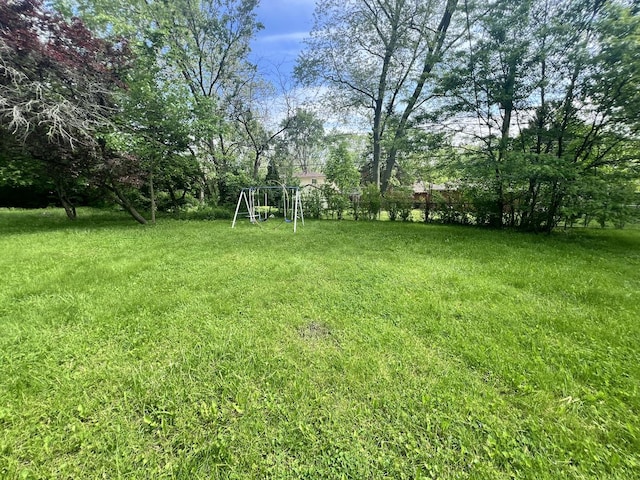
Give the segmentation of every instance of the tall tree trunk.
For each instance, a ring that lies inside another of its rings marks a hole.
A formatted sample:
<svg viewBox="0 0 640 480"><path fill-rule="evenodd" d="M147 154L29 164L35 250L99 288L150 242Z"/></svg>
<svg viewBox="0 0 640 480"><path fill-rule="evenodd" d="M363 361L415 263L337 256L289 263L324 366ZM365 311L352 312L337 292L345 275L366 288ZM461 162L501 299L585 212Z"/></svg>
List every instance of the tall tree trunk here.
<svg viewBox="0 0 640 480"><path fill-rule="evenodd" d="M535 213L538 201L538 196L540 185L535 178L529 178L528 201L528 209L523 212L522 226L527 229L537 232L539 227L537 219L535 217Z"/></svg>
<svg viewBox="0 0 640 480"><path fill-rule="evenodd" d="M545 228L546 233L550 234L555 226L557 213L562 202L563 196L562 192L559 190L559 186L557 181L555 181L552 188L551 200L547 212L547 218Z"/></svg>
<svg viewBox="0 0 640 480"><path fill-rule="evenodd" d="M408 100L399 123L395 129L393 141L387 155L385 168L382 176L380 185L381 193L384 193L387 189L396 163L399 141L405 136L409 119L413 113L428 78L434 67L441 60L442 50L451 19L457 7L458 0L448 0L442 17L436 31L435 40L429 50L424 62L422 72L411 96Z"/></svg>
<svg viewBox="0 0 640 480"><path fill-rule="evenodd" d="M500 106L504 113L502 119L500 143L499 141L497 163L495 169L496 194L495 209L490 218L490 226L497 228L502 228L504 224L503 216L505 203L504 192L504 181L502 175L502 168L506 160L509 146L509 140L510 128L514 107L514 92L517 69L517 64L518 58L514 56L507 65L508 69L502 90L504 96L504 100L500 101Z"/></svg>
<svg viewBox="0 0 640 480"><path fill-rule="evenodd" d="M256 151L254 155L253 167L252 172L252 179L257 183L258 183L259 177L259 171L261 164L261 156L259 151Z"/></svg>
<svg viewBox="0 0 640 480"><path fill-rule="evenodd" d="M568 131L569 124L575 113L573 104L575 87L579 72L579 67L575 66L570 83L562 105L562 118L558 130L556 156L560 160L565 154L565 136ZM556 173L556 179L553 183L549 204L547 206L547 215L545 229L546 233L550 234L555 226L556 217L561 206L564 196L559 176Z"/></svg>
<svg viewBox="0 0 640 480"><path fill-rule="evenodd" d="M513 111L513 102L508 101L503 104L504 112L501 129L501 137L498 152L497 160L494 172L495 186L495 192L496 197L494 207L495 211L491 213L489 223L491 227L498 228L503 228L503 216L505 204L504 191L504 181L502 177L502 167L506 159L509 136L510 125Z"/></svg>
<svg viewBox="0 0 640 480"><path fill-rule="evenodd" d="M373 136L373 170L376 187L381 188L381 161L382 151L381 144L383 133L383 112L384 100L387 90L388 78L388 74L393 56L396 54L399 32L399 10L394 12L388 12L389 19L392 21L389 39L385 46L382 68L378 83L376 98L374 100L374 114L372 134Z"/></svg>
<svg viewBox="0 0 640 480"><path fill-rule="evenodd" d="M536 127L536 143L534 152L536 155L535 163L539 163L538 159L542 152L543 138L543 134L547 121L546 86L547 77L546 76L546 59L543 55L541 63L540 100L540 105ZM537 232L539 227L539 223L535 216L540 186L537 176L529 176L529 186L527 195L528 203L523 211L523 216L521 224L523 228ZM546 37L544 37L542 43L541 50L544 52L546 48Z"/></svg>
<svg viewBox="0 0 640 480"><path fill-rule="evenodd" d="M156 202L154 186L153 165L151 172L150 170L149 179L150 194L151 206L151 223L156 224Z"/></svg>
<svg viewBox="0 0 640 480"><path fill-rule="evenodd" d="M177 209L178 207L179 209L178 201L173 188L170 184L168 187L168 191L173 208Z"/></svg>
<svg viewBox="0 0 640 480"><path fill-rule="evenodd" d="M380 99L376 102L376 106L374 114L374 123L372 132L373 142L373 162L372 167L375 184L379 189L381 185L381 177L380 173L381 165L381 124L382 100Z"/></svg>

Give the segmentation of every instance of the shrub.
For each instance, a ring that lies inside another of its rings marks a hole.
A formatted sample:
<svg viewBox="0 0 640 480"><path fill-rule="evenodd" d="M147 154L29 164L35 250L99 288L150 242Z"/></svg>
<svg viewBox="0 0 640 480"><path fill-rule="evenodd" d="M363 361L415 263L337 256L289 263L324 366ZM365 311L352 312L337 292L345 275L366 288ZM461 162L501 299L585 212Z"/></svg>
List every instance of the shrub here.
<svg viewBox="0 0 640 480"><path fill-rule="evenodd" d="M322 214L324 199L319 189L314 188L304 193L303 198L303 211L305 216L309 218L320 219Z"/></svg>
<svg viewBox="0 0 640 480"><path fill-rule="evenodd" d="M326 198L326 209L332 218L336 217L341 220L345 211L349 208L350 202L349 196L336 190L329 185L324 185L323 188L324 197Z"/></svg>
<svg viewBox="0 0 640 480"><path fill-rule="evenodd" d="M404 221L409 221L412 219L413 193L412 189L409 187L396 187L385 194L383 205L388 212L390 221L394 221L398 218Z"/></svg>
<svg viewBox="0 0 640 480"><path fill-rule="evenodd" d="M231 220L235 212L228 207L220 206L199 205L197 206L184 208L177 212L177 218L184 220Z"/></svg>
<svg viewBox="0 0 640 480"><path fill-rule="evenodd" d="M361 195L360 204L363 211L371 221L377 218L380 212L382 204L382 198L378 187L374 184L369 184L364 187Z"/></svg>

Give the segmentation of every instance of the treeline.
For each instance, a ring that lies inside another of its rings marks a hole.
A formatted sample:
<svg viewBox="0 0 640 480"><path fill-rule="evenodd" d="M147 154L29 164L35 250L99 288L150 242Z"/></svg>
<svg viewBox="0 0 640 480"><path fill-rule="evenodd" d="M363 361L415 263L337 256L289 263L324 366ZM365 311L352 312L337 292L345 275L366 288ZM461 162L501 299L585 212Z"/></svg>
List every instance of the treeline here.
<svg viewBox="0 0 640 480"><path fill-rule="evenodd" d="M241 187L264 182L269 163L272 175L287 181L295 169L314 169L323 132L322 121L263 79L248 59L250 41L261 27L255 16L256 0L223 0L148 2L141 0L95 0L81 1L0 0L0 196L9 204L39 205L54 200L65 208L70 219L75 218L77 203L118 203L143 224L159 209L174 210L208 207L233 203ZM274 122L273 98L281 99L286 119Z"/></svg>
<svg viewBox="0 0 640 480"><path fill-rule="evenodd" d="M319 0L316 23L297 70L298 77L310 85L322 84L331 87L326 99L336 108L366 113L371 123L370 177L384 195L394 183L409 184L406 178L449 182L461 200L450 203L452 220L499 227L507 224L521 229L550 231L561 222L571 223L596 215L624 218L637 199L639 169L640 85L640 19L638 2L590 0L539 0L475 2L429 1Z"/></svg>
<svg viewBox="0 0 640 480"><path fill-rule="evenodd" d="M408 219L406 201L424 212L424 219L541 231L592 220L622 225L632 219L638 202L640 102L640 6L627 0L494 0L487 2L448 0L317 0L313 28L295 67L296 87L280 88L287 82L268 81L249 60L250 42L262 27L255 16L258 0L176 0L168 3L137 0L0 0L0 202L31 205L57 201L73 219L77 203L119 204L141 223L155 219L156 210L216 209L234 203L242 186L296 183L296 173L324 171L331 186L309 195L309 212L320 209L337 219L350 209L355 218L374 217L376 202L394 218ZM448 185L447 192L428 200L414 198L411 186L418 181ZM354 133L327 135L317 111L345 120L341 129ZM302 102L300 92L327 92L317 105Z"/></svg>

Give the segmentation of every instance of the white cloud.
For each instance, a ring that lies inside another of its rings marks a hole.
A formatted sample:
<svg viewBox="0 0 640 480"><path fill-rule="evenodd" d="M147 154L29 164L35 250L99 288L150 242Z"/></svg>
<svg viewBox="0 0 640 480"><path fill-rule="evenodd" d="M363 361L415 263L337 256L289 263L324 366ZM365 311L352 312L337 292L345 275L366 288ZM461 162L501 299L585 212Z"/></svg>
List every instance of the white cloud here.
<svg viewBox="0 0 640 480"><path fill-rule="evenodd" d="M272 43L289 42L299 42L308 37L309 32L301 31L299 32L295 32L278 34L258 36L256 42Z"/></svg>
<svg viewBox="0 0 640 480"><path fill-rule="evenodd" d="M297 108L303 108L311 111L324 121L325 132L348 133L367 133L371 128L365 117L353 113L349 114L334 112L323 103L323 97L331 93L329 88L322 86L320 87L303 87L293 88L284 93L279 93L264 99L265 110L263 120L267 121L273 126L278 125L290 114L294 113Z"/></svg>

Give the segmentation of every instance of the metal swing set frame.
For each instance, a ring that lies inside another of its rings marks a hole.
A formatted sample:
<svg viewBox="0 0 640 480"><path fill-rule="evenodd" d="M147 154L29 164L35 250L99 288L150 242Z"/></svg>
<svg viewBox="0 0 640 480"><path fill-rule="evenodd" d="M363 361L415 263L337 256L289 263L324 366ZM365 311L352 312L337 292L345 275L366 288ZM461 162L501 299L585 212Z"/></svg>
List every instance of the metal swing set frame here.
<svg viewBox="0 0 640 480"><path fill-rule="evenodd" d="M290 186L282 185L280 186L259 186L243 188L240 193L235 211L231 229L234 228L239 214L248 217L251 223L260 226L269 219L271 205L268 205L268 191L275 191L279 190L283 192L284 212L283 222L288 223L293 223L293 231L296 232L297 228L297 221L299 217L304 226L304 219L301 201L300 188L296 186ZM246 208L246 212L240 212L240 208L243 203ZM262 196L264 199L264 204L260 203ZM268 206L268 210L264 211L264 216L262 210Z"/></svg>

